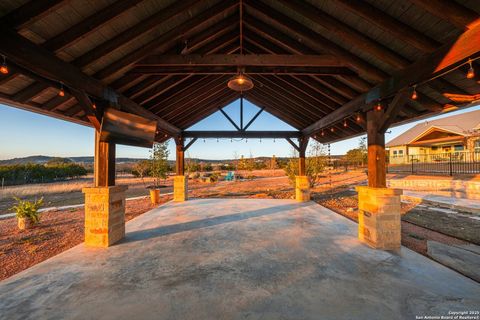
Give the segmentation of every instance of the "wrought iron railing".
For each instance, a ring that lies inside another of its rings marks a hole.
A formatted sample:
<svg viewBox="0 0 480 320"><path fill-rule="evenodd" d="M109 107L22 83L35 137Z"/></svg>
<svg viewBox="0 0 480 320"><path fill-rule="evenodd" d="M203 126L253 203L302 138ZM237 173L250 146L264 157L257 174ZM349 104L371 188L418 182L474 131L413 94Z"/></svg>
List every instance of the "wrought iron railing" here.
<svg viewBox="0 0 480 320"><path fill-rule="evenodd" d="M387 158L387 171L390 173L398 172L416 174L446 174L450 175L461 174L473 174L480 173L480 150L474 151L458 151L447 153L442 153L420 154L404 156L391 156Z"/></svg>

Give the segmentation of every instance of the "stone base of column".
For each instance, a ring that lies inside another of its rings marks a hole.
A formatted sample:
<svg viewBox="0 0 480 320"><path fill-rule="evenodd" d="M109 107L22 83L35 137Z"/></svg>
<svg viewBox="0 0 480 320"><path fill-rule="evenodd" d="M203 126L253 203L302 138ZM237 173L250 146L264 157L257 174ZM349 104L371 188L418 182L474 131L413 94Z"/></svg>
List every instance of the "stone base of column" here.
<svg viewBox="0 0 480 320"><path fill-rule="evenodd" d="M112 186L108 187L100 187L82 188L85 195L85 245L95 247L108 247L125 237L125 193L127 186Z"/></svg>
<svg viewBox="0 0 480 320"><path fill-rule="evenodd" d="M176 202L182 202L187 200L188 198L188 179L186 176L182 175L176 175L178 176L174 176L174 195L173 200Z"/></svg>
<svg viewBox="0 0 480 320"><path fill-rule="evenodd" d="M389 250L398 250L401 246L401 202L400 197L402 193L402 189L378 188L373 188L365 186L358 186L356 189L358 193L359 206L358 219L359 240L376 249Z"/></svg>
<svg viewBox="0 0 480 320"><path fill-rule="evenodd" d="M296 187L295 185L296 200L301 202L310 201L310 185L307 176L296 176Z"/></svg>

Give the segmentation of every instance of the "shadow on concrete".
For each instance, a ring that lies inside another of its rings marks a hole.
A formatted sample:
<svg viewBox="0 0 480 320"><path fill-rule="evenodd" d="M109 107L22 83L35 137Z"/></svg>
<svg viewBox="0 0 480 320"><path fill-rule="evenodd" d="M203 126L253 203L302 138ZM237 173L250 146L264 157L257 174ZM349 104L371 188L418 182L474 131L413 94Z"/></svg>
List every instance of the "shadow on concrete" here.
<svg viewBox="0 0 480 320"><path fill-rule="evenodd" d="M227 223L235 222L268 215L274 214L285 211L293 210L309 206L316 203L310 202L306 202L302 203L299 203L270 207L262 209L231 214L210 218L198 220L155 228L136 231L127 233L125 239L119 243L128 243L145 240L168 235L203 228L214 226Z"/></svg>

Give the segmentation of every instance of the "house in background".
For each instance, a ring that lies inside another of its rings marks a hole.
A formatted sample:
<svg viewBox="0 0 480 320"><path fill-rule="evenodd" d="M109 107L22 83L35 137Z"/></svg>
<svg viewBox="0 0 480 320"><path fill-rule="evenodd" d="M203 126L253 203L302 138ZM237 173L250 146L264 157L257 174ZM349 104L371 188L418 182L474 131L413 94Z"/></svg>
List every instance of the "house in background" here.
<svg viewBox="0 0 480 320"><path fill-rule="evenodd" d="M445 158L453 157L462 159L468 155L480 153L480 110L465 113L436 120L428 121L418 124L397 137L388 142L385 147L388 149L389 160L390 164L402 164L410 161L427 162L441 161Z"/></svg>

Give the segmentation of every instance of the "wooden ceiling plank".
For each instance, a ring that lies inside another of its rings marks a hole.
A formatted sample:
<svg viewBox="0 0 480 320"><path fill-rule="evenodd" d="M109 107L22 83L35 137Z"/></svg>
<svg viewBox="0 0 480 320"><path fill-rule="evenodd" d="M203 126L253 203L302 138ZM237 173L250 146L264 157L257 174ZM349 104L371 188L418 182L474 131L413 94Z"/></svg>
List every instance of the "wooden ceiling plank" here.
<svg viewBox="0 0 480 320"><path fill-rule="evenodd" d="M244 3L250 9L257 13L265 23L269 24L270 26L285 29L297 39L306 45L314 49L318 52L323 52L338 56L350 62L350 63L355 70L362 78L367 79L373 82L377 82L381 81L386 77L385 73L376 67L371 65L360 58L334 43L322 37L322 35L315 32L301 24L293 20L287 16L272 8L264 5L257 1L251 1L249 0Z"/></svg>
<svg viewBox="0 0 480 320"><path fill-rule="evenodd" d="M184 34L193 30L197 29L201 30L213 20L225 13L223 12L230 10L238 5L238 2L231 0L225 0L203 11L203 12L182 24L170 30L141 47L120 59L111 63L94 74L97 79L103 80L118 73L124 72L124 70L148 55L155 51L162 51L160 46L165 46L170 43L182 38Z"/></svg>
<svg viewBox="0 0 480 320"><path fill-rule="evenodd" d="M5 26L9 28L16 29L20 29L25 28L31 25L69 2L68 0L31 0L23 5L2 17L0 21L0 25Z"/></svg>
<svg viewBox="0 0 480 320"><path fill-rule="evenodd" d="M441 45L431 38L389 15L385 12L364 1L362 2L347 0L338 0L334 3L350 11L356 15L362 17L379 28L398 39L424 52L425 53L433 51Z"/></svg>
<svg viewBox="0 0 480 320"><path fill-rule="evenodd" d="M397 53L379 43L339 20L321 10L317 7L306 2L296 1L280 0L278 1L288 8L296 12L335 35L339 42L347 43L358 48L379 60L389 65L395 69L401 69L405 67L409 64L408 60Z"/></svg>
<svg viewBox="0 0 480 320"><path fill-rule="evenodd" d="M186 0L179 3L175 2L171 5L156 13L146 19L141 21L134 26L124 31L118 35L110 39L98 46L90 50L73 61L73 64L78 67L82 68L116 50L155 28L158 24L168 20L173 19L190 7L199 2L195 0Z"/></svg>
<svg viewBox="0 0 480 320"><path fill-rule="evenodd" d="M136 5L145 0L120 0L109 5L104 8L94 13L68 29L53 37L44 42L42 46L51 51L54 52L75 43L77 40L90 34L113 19L117 18Z"/></svg>
<svg viewBox="0 0 480 320"><path fill-rule="evenodd" d="M450 23L458 28L462 30L471 29L478 25L480 22L480 16L472 10L468 9L455 1L445 0L411 0L414 4L421 7L432 14Z"/></svg>
<svg viewBox="0 0 480 320"><path fill-rule="evenodd" d="M34 83L21 90L13 95L13 100L18 101L22 103L24 103L32 99L40 94L48 88L49 86L48 84L40 82L34 82Z"/></svg>

